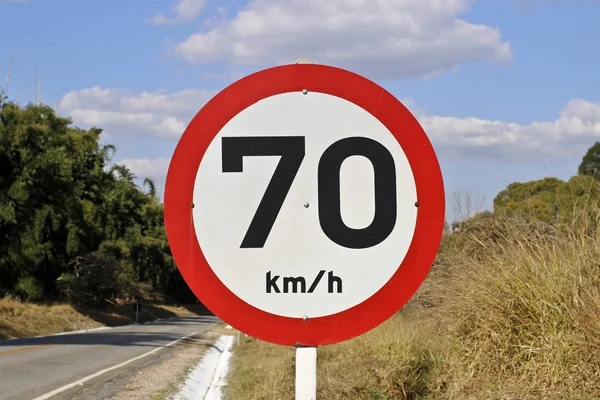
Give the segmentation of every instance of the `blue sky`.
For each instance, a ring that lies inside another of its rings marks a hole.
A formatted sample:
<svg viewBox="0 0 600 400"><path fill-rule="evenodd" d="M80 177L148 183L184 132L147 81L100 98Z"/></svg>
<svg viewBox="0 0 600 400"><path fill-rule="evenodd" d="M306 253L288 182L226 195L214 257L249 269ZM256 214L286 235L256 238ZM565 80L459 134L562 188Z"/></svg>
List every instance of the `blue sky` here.
<svg viewBox="0 0 600 400"><path fill-rule="evenodd" d="M469 191L490 209L494 195L510 183L554 176L565 179L574 174L584 151L600 137L600 53L598 49L600 0L446 0L327 0L164 0L158 1L0 0L0 23L6 35L0 36L0 84L4 87L9 64L16 49L8 96L23 103L35 100L35 74L41 83L41 99L82 127L97 126L105 129L104 140L118 146L116 160L130 167L139 177L152 176L162 188L168 162L180 134L194 115L215 92L249 72L308 56L313 62L337 65L371 77L403 101L421 122L437 150L448 192Z"/></svg>

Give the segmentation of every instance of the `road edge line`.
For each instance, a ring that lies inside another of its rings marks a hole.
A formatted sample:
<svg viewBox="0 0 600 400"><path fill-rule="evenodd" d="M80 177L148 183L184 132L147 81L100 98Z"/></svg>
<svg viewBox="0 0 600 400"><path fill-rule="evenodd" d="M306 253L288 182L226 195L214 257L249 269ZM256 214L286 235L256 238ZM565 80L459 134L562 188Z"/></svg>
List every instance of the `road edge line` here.
<svg viewBox="0 0 600 400"><path fill-rule="evenodd" d="M220 382L225 383L229 375L231 364L230 364L234 339L233 335L228 335L227 342L224 344L222 353L220 355L218 363L215 368L214 374L209 387L204 398L222 398L222 390L225 384L219 385Z"/></svg>
<svg viewBox="0 0 600 400"><path fill-rule="evenodd" d="M209 349L186 375L184 382L178 387L177 392L171 398L171 400L182 400L196 398L205 400L209 398L208 394L215 379L215 376L218 372L218 367L221 361L223 353L227 350L227 344L231 335L224 334L219 336L211 348Z"/></svg>
<svg viewBox="0 0 600 400"><path fill-rule="evenodd" d="M52 391L35 398L32 400L46 400L58 394L82 384L88 381L111 371L122 367L133 362L155 353L165 348L170 347L179 342L197 334L206 331L219 323L218 321L208 327L194 332L162 346L154 349L148 352L130 359L108 368L102 370L71 383L58 388Z"/></svg>

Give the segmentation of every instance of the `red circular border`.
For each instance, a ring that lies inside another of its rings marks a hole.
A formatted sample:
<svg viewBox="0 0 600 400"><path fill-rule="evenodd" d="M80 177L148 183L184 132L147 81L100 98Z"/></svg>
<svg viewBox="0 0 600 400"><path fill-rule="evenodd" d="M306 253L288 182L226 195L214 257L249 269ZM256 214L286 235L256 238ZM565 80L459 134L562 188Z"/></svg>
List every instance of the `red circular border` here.
<svg viewBox="0 0 600 400"><path fill-rule="evenodd" d="M365 333L383 322L404 306L425 279L435 258L442 236L445 213L445 199L442 175L435 152L426 134L414 116L392 94L373 82L357 74L338 68L314 64L292 64L262 70L239 80L218 93L200 110L190 123L179 141L170 163L165 186L165 222L168 239L175 261L185 281L201 302L218 317L240 331L262 340L283 345L319 346L343 341ZM241 111L264 98L287 92L300 91L304 89L341 97L361 107L378 119L394 135L407 157L414 176L419 204L414 235L406 256L394 275L379 291L363 302L345 311L304 321L300 318L283 317L263 311L243 301L227 288L215 274L202 253L195 231L191 206L196 176L201 161L210 143L226 123Z"/></svg>

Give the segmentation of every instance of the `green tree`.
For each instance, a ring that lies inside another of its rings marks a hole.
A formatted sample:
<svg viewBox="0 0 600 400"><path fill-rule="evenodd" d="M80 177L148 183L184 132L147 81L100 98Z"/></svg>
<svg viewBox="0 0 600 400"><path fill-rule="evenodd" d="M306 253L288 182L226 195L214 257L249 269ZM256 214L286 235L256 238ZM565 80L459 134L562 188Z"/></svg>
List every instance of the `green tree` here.
<svg viewBox="0 0 600 400"><path fill-rule="evenodd" d="M600 179L600 142L596 142L593 146L591 146L583 157L581 163L578 168L578 175L586 175L595 177L596 179Z"/></svg>
<svg viewBox="0 0 600 400"><path fill-rule="evenodd" d="M151 284L155 290L181 298L189 298L190 291L182 280L171 255L166 236L163 218L163 207L156 195L156 187L153 181L146 179L141 188L136 185L134 175L123 165L110 165L116 150L114 146L100 143L101 130L96 128L85 130L73 127L70 119L58 117L50 107L41 105L20 106L12 102L7 102L0 96L0 292L19 293L32 300L55 297L60 293L67 297L78 289L89 291L90 301L100 302L115 296L130 296L138 283Z"/></svg>
<svg viewBox="0 0 600 400"><path fill-rule="evenodd" d="M130 292L134 282L132 277L119 261L113 257L99 252L88 254L75 260L72 273L61 275L58 280L60 289L69 300L79 305L96 307L101 308L108 305L108 301L113 300L125 293Z"/></svg>
<svg viewBox="0 0 600 400"><path fill-rule="evenodd" d="M511 184L504 190L499 193L494 200L494 212L512 216L516 216L528 219L535 219L549 223L564 222L571 222L579 212L597 207L600 194L600 182L589 176L582 175L573 177L566 182L556 178L549 178L523 183L516 182Z"/></svg>

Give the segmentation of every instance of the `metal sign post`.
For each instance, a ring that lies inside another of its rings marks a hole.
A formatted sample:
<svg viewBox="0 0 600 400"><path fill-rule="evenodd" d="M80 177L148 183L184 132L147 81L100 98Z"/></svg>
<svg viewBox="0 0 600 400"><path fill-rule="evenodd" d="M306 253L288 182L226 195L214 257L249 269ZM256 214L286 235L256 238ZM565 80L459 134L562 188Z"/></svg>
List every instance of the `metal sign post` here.
<svg viewBox="0 0 600 400"><path fill-rule="evenodd" d="M358 74L332 66L313 64L303 57L292 64L264 69L238 80L214 96L192 119L179 141L170 162L165 188L165 226L171 250L179 271L201 302L223 321L257 339L296 348L296 400L316 400L317 347L345 341L371 330L395 314L414 294L429 272L442 238L445 215L443 179L435 151L418 121L398 99L374 82Z"/></svg>
<svg viewBox="0 0 600 400"><path fill-rule="evenodd" d="M134 307L135 313L135 323L137 324L139 321L139 311L141 310L141 306L138 299L136 301L133 307Z"/></svg>
<svg viewBox="0 0 600 400"><path fill-rule="evenodd" d="M296 359L295 396L296 400L316 400L317 364L317 347L296 347ZM295 61L295 64L313 64L308 58L300 58Z"/></svg>
<svg viewBox="0 0 600 400"><path fill-rule="evenodd" d="M317 376L317 347L296 347L296 366L295 389L295 400L316 400Z"/></svg>

